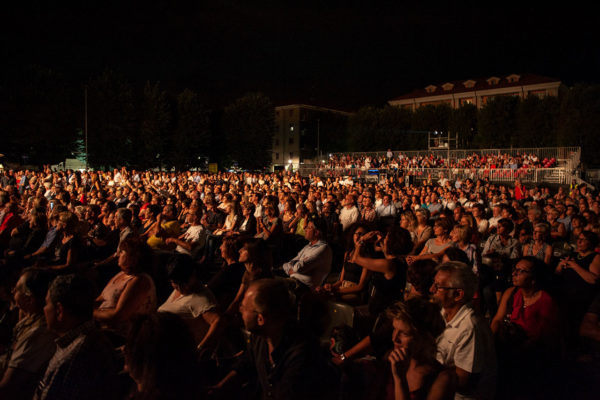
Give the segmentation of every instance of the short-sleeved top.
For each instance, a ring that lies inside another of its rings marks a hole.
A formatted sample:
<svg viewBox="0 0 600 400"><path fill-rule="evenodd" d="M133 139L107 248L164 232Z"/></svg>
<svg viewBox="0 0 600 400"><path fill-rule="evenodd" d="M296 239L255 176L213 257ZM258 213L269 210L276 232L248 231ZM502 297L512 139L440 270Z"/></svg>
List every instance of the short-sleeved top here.
<svg viewBox="0 0 600 400"><path fill-rule="evenodd" d="M438 246L435 242L435 238L431 238L433 239L430 239L426 242L425 247L427 247L429 251L428 254L435 254L440 252L447 248L452 246L453 242L449 241L444 244Z"/></svg>
<svg viewBox="0 0 600 400"><path fill-rule="evenodd" d="M199 248L203 248L205 244L207 235L206 229L201 225L193 225L188 228L183 237L183 240L187 242L195 243ZM192 253L186 249L178 245L176 248L176 251L183 254L192 255Z"/></svg>
<svg viewBox="0 0 600 400"><path fill-rule="evenodd" d="M22 319L15 326L13 332L14 339L3 370L10 368L20 369L26 371L35 375L38 381L41 378L51 357L52 357L56 349L55 341L56 335L52 332L48 330L45 318L43 314L35 314ZM32 394L37 382L32 382L30 389Z"/></svg>
<svg viewBox="0 0 600 400"><path fill-rule="evenodd" d="M201 316L208 311L215 311L217 306L215 298L211 291L207 288L202 288L199 292L186 295L182 295L178 291L174 290L166 301L158 309L159 312L169 312L180 316L190 328L196 340L196 343L199 343L205 335L209 328L209 326Z"/></svg>
<svg viewBox="0 0 600 400"><path fill-rule="evenodd" d="M165 232L167 237L175 237L179 236L180 232L180 226L178 220L172 220L166 221L161 223L161 227ZM148 238L147 243L152 249L159 249L164 247L165 245L164 239L155 235Z"/></svg>

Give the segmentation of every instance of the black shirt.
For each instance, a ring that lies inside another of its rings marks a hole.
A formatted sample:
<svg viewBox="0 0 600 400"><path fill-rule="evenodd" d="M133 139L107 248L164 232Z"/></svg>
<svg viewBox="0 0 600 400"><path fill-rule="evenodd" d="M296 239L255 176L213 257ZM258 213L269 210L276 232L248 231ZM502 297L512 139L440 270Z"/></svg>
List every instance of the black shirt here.
<svg viewBox="0 0 600 400"><path fill-rule="evenodd" d="M246 352L234 369L240 376L258 380L261 399L299 399L335 399L337 393L339 378L336 370L325 357L316 340L312 340L302 333L295 324L290 324L285 328L282 340L272 353L273 364L269 358L269 351L266 339L257 335L251 335L249 339Z"/></svg>

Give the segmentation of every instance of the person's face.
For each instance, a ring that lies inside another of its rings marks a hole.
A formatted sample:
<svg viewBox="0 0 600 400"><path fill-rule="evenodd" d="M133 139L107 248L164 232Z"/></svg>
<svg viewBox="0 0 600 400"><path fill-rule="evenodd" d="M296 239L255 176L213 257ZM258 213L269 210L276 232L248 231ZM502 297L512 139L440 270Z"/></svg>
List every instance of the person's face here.
<svg viewBox="0 0 600 400"><path fill-rule="evenodd" d="M44 313L46 321L47 327L51 330L56 330L57 324L57 310L56 306L51 301L49 293L46 296L46 302L44 308Z"/></svg>
<svg viewBox="0 0 600 400"><path fill-rule="evenodd" d="M251 289L246 292L242 301L239 308L240 313L245 327L247 331L252 332L256 332L262 324L262 318L255 308L254 300L256 295L255 291Z"/></svg>
<svg viewBox="0 0 600 400"><path fill-rule="evenodd" d="M577 250L580 252L584 252L590 250L590 243L586 237L582 234L580 234L577 239Z"/></svg>
<svg viewBox="0 0 600 400"><path fill-rule="evenodd" d="M126 251L122 249L120 249L118 253L118 264L122 271L126 273L130 273L134 267L135 261L131 255Z"/></svg>
<svg viewBox="0 0 600 400"><path fill-rule="evenodd" d="M32 298L30 294L29 296L25 287L25 275L21 275L21 276L13 289L13 296L15 304L20 310L29 311L29 308L32 302Z"/></svg>
<svg viewBox="0 0 600 400"><path fill-rule="evenodd" d="M544 239L544 229L542 228L536 227L535 229L534 227L533 236L534 240L541 241Z"/></svg>
<svg viewBox="0 0 600 400"><path fill-rule="evenodd" d="M512 280L513 286L518 287L527 287L531 285L532 281L532 267L531 263L525 260L520 260L513 269L512 274Z"/></svg>
<svg viewBox="0 0 600 400"><path fill-rule="evenodd" d="M456 291L460 289L453 289L450 280L451 277L450 272L444 271L438 271L434 278L434 282L430 288L430 292L434 301L438 302L443 308L447 308L452 306L456 304Z"/></svg>
<svg viewBox="0 0 600 400"><path fill-rule="evenodd" d="M462 215L462 209L458 208L455 208L453 211L454 216L455 220L459 221Z"/></svg>
<svg viewBox="0 0 600 400"><path fill-rule="evenodd" d="M309 222L305 228L305 238L310 242L311 242L318 239L318 235L317 230L313 222Z"/></svg>
<svg viewBox="0 0 600 400"><path fill-rule="evenodd" d="M412 346L414 337L412 330L407 323L400 319L393 319L393 330L392 339L395 350L404 350L406 353L408 355Z"/></svg>
<svg viewBox="0 0 600 400"><path fill-rule="evenodd" d="M460 238L459 232L457 228L453 228L450 234L450 238L453 242L458 243Z"/></svg>
<svg viewBox="0 0 600 400"><path fill-rule="evenodd" d="M405 228L403 229L408 229L409 223L408 219L404 216L401 216L400 221L400 227Z"/></svg>
<svg viewBox="0 0 600 400"><path fill-rule="evenodd" d="M249 258L249 254L246 245L244 245L239 251L239 261L242 262L247 262Z"/></svg>

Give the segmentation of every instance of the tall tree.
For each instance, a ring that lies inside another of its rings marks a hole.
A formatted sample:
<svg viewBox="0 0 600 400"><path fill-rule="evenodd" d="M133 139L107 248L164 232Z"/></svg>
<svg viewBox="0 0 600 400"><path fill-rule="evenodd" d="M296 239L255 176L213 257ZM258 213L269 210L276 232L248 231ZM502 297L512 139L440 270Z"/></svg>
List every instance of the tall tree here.
<svg viewBox="0 0 600 400"><path fill-rule="evenodd" d="M114 167L126 164L132 159L136 127L136 121L133 90L129 83L121 76L110 70L105 70L102 74L89 82L88 87L88 139L89 165L98 168Z"/></svg>
<svg viewBox="0 0 600 400"><path fill-rule="evenodd" d="M269 98L261 93L250 93L236 100L226 107L223 116L223 128L226 138L230 159L237 161L240 167L248 169L259 169L267 166L272 162L271 153L274 130L274 120L275 110Z"/></svg>
<svg viewBox="0 0 600 400"><path fill-rule="evenodd" d="M196 92L186 88L177 97L177 121L170 150L169 159L172 165L180 169L185 169L199 166L200 161L199 157L204 156L208 156L210 152L210 141L209 110L202 105Z"/></svg>
<svg viewBox="0 0 600 400"><path fill-rule="evenodd" d="M478 133L475 138L475 143L478 147L489 148L507 147L511 146L511 139L516 127L516 114L519 98L512 96L498 96L488 101L480 111L478 121Z"/></svg>
<svg viewBox="0 0 600 400"><path fill-rule="evenodd" d="M453 110L451 116L449 124L449 129L453 136L458 134L458 146L461 148L471 148L473 145L477 130L477 123L478 111L475 105L471 104L465 104L462 106Z"/></svg>
<svg viewBox="0 0 600 400"><path fill-rule="evenodd" d="M171 145L170 129L171 117L170 105L165 91L161 89L159 83L151 84L150 82L146 82L143 92L140 113L140 118L139 135L136 141L137 157L137 163L142 166L147 167L161 167L162 163L168 161L167 150Z"/></svg>

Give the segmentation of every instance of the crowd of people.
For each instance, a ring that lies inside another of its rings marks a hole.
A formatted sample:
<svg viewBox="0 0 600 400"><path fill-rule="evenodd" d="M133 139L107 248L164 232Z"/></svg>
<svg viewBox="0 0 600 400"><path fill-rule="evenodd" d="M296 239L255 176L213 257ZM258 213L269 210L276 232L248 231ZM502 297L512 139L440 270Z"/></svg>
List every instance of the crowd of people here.
<svg viewBox="0 0 600 400"><path fill-rule="evenodd" d="M285 173L240 173L162 172L129 170L57 172L7 169L0 178L0 398L79 399L271 398L276 399L460 399L593 397L600 368L600 246L600 195L586 186L549 188L520 184L500 185L484 180L445 181L429 185L407 184L402 174L377 183ZM476 159L483 164L495 161Z"/></svg>
<svg viewBox="0 0 600 400"><path fill-rule="evenodd" d="M360 170L379 169L392 170L422 168L455 168L503 169L511 169L515 170L533 168L551 168L557 166L557 161L554 157L550 158L541 158L534 154L525 153L512 155L505 153L481 154L474 153L458 159L451 159L449 166L445 156L436 156L435 154L411 156L401 152L393 152L389 149L385 155L376 156L344 154L331 154L327 162L320 166L321 169L356 169Z"/></svg>

